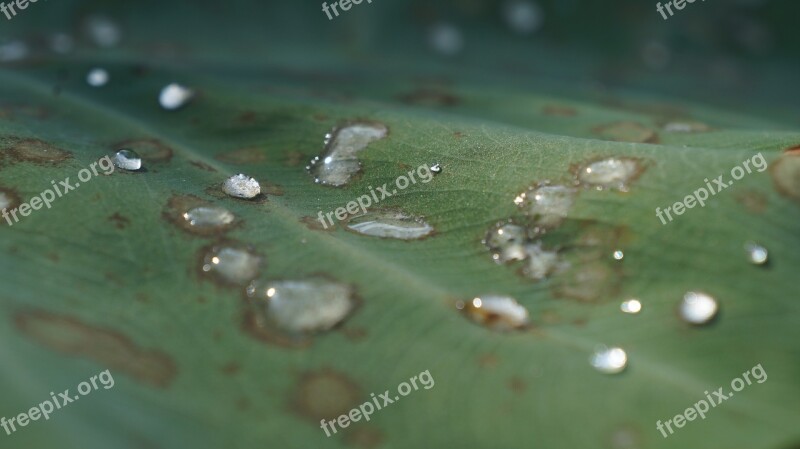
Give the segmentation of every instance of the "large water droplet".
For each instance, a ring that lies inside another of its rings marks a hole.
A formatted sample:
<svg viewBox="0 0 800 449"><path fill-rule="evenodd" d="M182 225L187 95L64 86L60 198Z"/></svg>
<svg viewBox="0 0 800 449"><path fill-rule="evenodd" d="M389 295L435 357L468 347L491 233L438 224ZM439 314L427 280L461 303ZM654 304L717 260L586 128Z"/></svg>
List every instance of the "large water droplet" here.
<svg viewBox="0 0 800 449"><path fill-rule="evenodd" d="M356 305L353 289L349 286L318 278L312 278L307 280L259 281L251 283L247 290L248 296L254 299L261 308L268 323L273 324L283 331L291 333L313 333L330 330L352 313Z"/></svg>
<svg viewBox="0 0 800 449"><path fill-rule="evenodd" d="M530 188L516 197L514 201L516 205L520 207L526 215L533 217L537 224L546 227L555 227L562 223L567 216L573 204L577 191L574 187L569 187L561 185L549 185L549 183L543 183Z"/></svg>
<svg viewBox="0 0 800 449"><path fill-rule="evenodd" d="M625 301L621 303L620 308L622 312L629 314L637 314L641 311L642 307L641 302L637 299L631 299Z"/></svg>
<svg viewBox="0 0 800 449"><path fill-rule="evenodd" d="M109 76L108 72L104 69L100 68L94 68L88 72L86 80L89 85L95 87L99 87L103 86L107 84L109 80Z"/></svg>
<svg viewBox="0 0 800 449"><path fill-rule="evenodd" d="M626 352L622 349L618 347L612 347L610 348L603 346L597 349L590 358L590 362L593 367L600 372L607 374L616 374L621 372L626 368L628 360Z"/></svg>
<svg viewBox="0 0 800 449"><path fill-rule="evenodd" d="M205 255L202 266L202 271L215 276L221 281L228 284L240 285L244 285L256 278L258 274L261 263L261 258L249 249L236 246L220 245L214 247Z"/></svg>
<svg viewBox="0 0 800 449"><path fill-rule="evenodd" d="M528 240L531 236L528 228L513 223L505 222L491 227L482 243L492 252L492 256L495 261L499 263L506 263L511 261L522 260L527 256L525 246Z"/></svg>
<svg viewBox="0 0 800 449"><path fill-rule="evenodd" d="M768 250L762 246L752 242L745 243L745 250L747 254L748 259L752 264L757 265L765 265L768 261Z"/></svg>
<svg viewBox="0 0 800 449"><path fill-rule="evenodd" d="M531 1L521 0L512 0L506 2L503 9L504 18L509 27L515 32L519 34L528 34L532 33L540 28L543 22L544 16L542 10L537 3Z"/></svg>
<svg viewBox="0 0 800 449"><path fill-rule="evenodd" d="M125 170L132 171L136 171L140 169L142 165L142 160L140 156L134 151L129 149L119 149L115 155L114 162L116 166Z"/></svg>
<svg viewBox="0 0 800 449"><path fill-rule="evenodd" d="M193 227L205 229L218 228L226 226L232 223L235 219L234 214L228 210L224 208L216 206L200 206L187 211L183 216L189 225Z"/></svg>
<svg viewBox="0 0 800 449"><path fill-rule="evenodd" d="M251 199L257 196L261 193L261 188L259 183L253 178L240 173L227 179L223 184L222 188L224 192L230 196L245 199Z"/></svg>
<svg viewBox="0 0 800 449"><path fill-rule="evenodd" d="M458 28L448 23L439 23L430 28L429 35L429 42L433 49L439 53L449 56L453 56L459 53L462 49L464 45L464 40L462 34Z"/></svg>
<svg viewBox="0 0 800 449"><path fill-rule="evenodd" d="M709 295L699 292L687 292L684 296L679 308L679 313L682 319L690 324L699 325L706 324L715 318L719 309L717 301Z"/></svg>
<svg viewBox="0 0 800 449"><path fill-rule="evenodd" d="M414 217L402 212L388 211L379 211L377 212L371 212L352 218L347 224L347 229L351 230L357 233L370 236L406 240L418 239L430 235L435 229L419 217Z"/></svg>
<svg viewBox="0 0 800 449"><path fill-rule="evenodd" d="M523 269L523 274L527 277L538 281L563 271L569 267L568 262L562 260L557 251L552 251L543 249L541 241L525 245L525 254L527 257L527 262Z"/></svg>
<svg viewBox="0 0 800 449"><path fill-rule="evenodd" d="M473 299L465 303L460 301L457 305L457 308L473 321L489 328L502 331L523 328L529 324L529 312L513 298L508 296L494 295L485 295Z"/></svg>
<svg viewBox="0 0 800 449"><path fill-rule="evenodd" d="M643 170L640 163L636 159L611 157L587 164L579 168L577 174L578 181L585 185L597 188L598 190L607 189L616 189L622 191L627 191L628 184L634 180L641 174Z"/></svg>
<svg viewBox="0 0 800 449"><path fill-rule="evenodd" d="M317 183L333 186L341 186L347 183L353 175L360 171L360 163L357 158L357 154L373 142L385 138L388 133L388 129L384 124L364 122L351 124L335 129L325 137L325 152L320 156L314 158L306 168L311 172Z"/></svg>
<svg viewBox="0 0 800 449"><path fill-rule="evenodd" d="M86 25L86 29L90 37L94 42L97 45L101 47L112 47L118 44L121 39L122 34L118 25L108 17L100 15L95 15L87 19Z"/></svg>
<svg viewBox="0 0 800 449"><path fill-rule="evenodd" d="M175 110L180 108L193 98L194 92L188 88L176 83L170 83L161 90L159 97L159 104L166 110Z"/></svg>

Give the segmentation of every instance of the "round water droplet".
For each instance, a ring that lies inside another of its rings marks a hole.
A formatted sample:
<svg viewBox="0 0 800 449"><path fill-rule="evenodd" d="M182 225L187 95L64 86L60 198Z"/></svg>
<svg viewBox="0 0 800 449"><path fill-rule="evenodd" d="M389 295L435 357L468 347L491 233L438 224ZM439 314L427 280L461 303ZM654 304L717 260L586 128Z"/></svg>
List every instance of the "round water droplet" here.
<svg viewBox="0 0 800 449"><path fill-rule="evenodd" d="M616 260L622 260L624 257L624 252L620 250L616 250L613 254L613 258Z"/></svg>
<svg viewBox="0 0 800 449"><path fill-rule="evenodd" d="M626 352L622 349L618 347L609 348L604 346L598 348L590 358L590 362L593 367L600 372L607 374L616 374L621 372L626 368L628 360Z"/></svg>
<svg viewBox="0 0 800 449"><path fill-rule="evenodd" d="M509 27L515 32L519 34L530 34L536 31L541 27L544 17L542 10L537 3L525 0L512 0L506 2L503 9L504 18Z"/></svg>
<svg viewBox="0 0 800 449"><path fill-rule="evenodd" d="M217 228L226 226L232 223L235 219L234 214L225 208L214 206L199 206L191 209L182 215L190 226L207 229L210 228Z"/></svg>
<svg viewBox="0 0 800 449"><path fill-rule="evenodd" d="M434 50L444 55L453 56L459 53L462 49L464 45L464 39L459 29L452 25L447 23L441 23L432 27L429 32L429 40L430 44Z"/></svg>
<svg viewBox="0 0 800 449"><path fill-rule="evenodd" d="M513 298L508 296L496 295L485 295L473 299L465 303L460 301L456 306L460 310L469 318L475 322L482 325L495 330L503 331L523 328L529 324L529 312Z"/></svg>
<svg viewBox="0 0 800 449"><path fill-rule="evenodd" d="M220 245L212 248L204 257L203 263L201 268L203 272L215 276L221 281L228 284L241 285L245 285L257 277L261 263L261 258L249 249L244 247Z"/></svg>
<svg viewBox="0 0 800 449"><path fill-rule="evenodd" d="M555 227L562 223L567 216L574 202L578 190L573 187L569 187L561 185L550 185L546 181L521 193L514 199L514 203L522 209L525 214L534 218L537 225L548 227Z"/></svg>
<svg viewBox="0 0 800 449"><path fill-rule="evenodd" d="M95 87L99 87L103 86L107 84L109 80L109 76L108 72L104 69L100 68L94 68L88 72L87 77L87 83L91 86Z"/></svg>
<svg viewBox="0 0 800 449"><path fill-rule="evenodd" d="M435 175L437 175L441 173L442 172L442 168L440 164L438 163L434 164L430 167L431 174L432 173Z"/></svg>
<svg viewBox="0 0 800 449"><path fill-rule="evenodd" d="M246 199L253 199L261 193L261 188L259 183L253 178L240 173L229 178L223 183L222 190L229 196Z"/></svg>
<svg viewBox="0 0 800 449"><path fill-rule="evenodd" d="M0 43L0 62L8 62L21 60L28 56L29 52L29 47L24 41L18 40L14 40Z"/></svg>
<svg viewBox="0 0 800 449"><path fill-rule="evenodd" d="M642 307L641 302L637 299L631 299L625 301L621 303L620 308L622 312L629 314L637 314L641 311Z"/></svg>
<svg viewBox="0 0 800 449"><path fill-rule="evenodd" d="M718 312L718 303L712 296L699 292L687 292L684 296L679 308L679 313L682 319L690 324L699 325L706 324L715 318Z"/></svg>
<svg viewBox="0 0 800 449"><path fill-rule="evenodd" d="M112 47L118 44L121 39L121 31L117 24L108 17L100 15L96 15L87 19L86 24L86 28L87 32L96 45L103 47Z"/></svg>
<svg viewBox="0 0 800 449"><path fill-rule="evenodd" d="M388 134L388 128L381 123L362 122L351 124L337 128L325 135L325 152L311 160L306 168L314 177L317 183L333 186L343 186L359 171L361 166L357 154L365 149L372 142L385 138Z"/></svg>
<svg viewBox="0 0 800 449"><path fill-rule="evenodd" d="M142 161L140 156L134 151L129 149L121 149L116 152L114 160L115 165L120 168L125 170L132 171L136 171L140 169L142 165Z"/></svg>
<svg viewBox="0 0 800 449"><path fill-rule="evenodd" d="M499 263L506 263L511 261L522 260L527 256L525 246L529 238L531 237L530 232L526 227L507 222L503 222L496 225L489 229L483 243L492 254L493 259Z"/></svg>
<svg viewBox="0 0 800 449"><path fill-rule="evenodd" d="M577 175L578 181L584 185L597 188L598 190L607 189L617 189L621 191L627 191L628 184L634 180L641 174L643 170L640 164L636 159L611 157L584 165L578 170Z"/></svg>
<svg viewBox="0 0 800 449"><path fill-rule="evenodd" d="M405 240L417 239L425 237L433 233L434 228L423 220L421 217L414 217L403 212L389 211L380 211L376 212L371 212L352 218L347 224L347 229L360 234L377 237L390 238Z"/></svg>
<svg viewBox="0 0 800 449"><path fill-rule="evenodd" d="M162 89L159 96L159 104L166 110L175 110L180 108L193 98L194 92L190 89L176 83L171 83Z"/></svg>
<svg viewBox="0 0 800 449"><path fill-rule="evenodd" d="M755 265L765 265L768 261L768 250L762 246L752 242L748 242L745 246L745 251L746 251L749 262Z"/></svg>
<svg viewBox="0 0 800 449"><path fill-rule="evenodd" d="M329 330L346 319L355 309L357 303L355 299L353 290L350 286L318 278L312 278L303 280L265 281L254 281L247 289L247 295L256 302L267 321L285 332L294 333L315 333Z"/></svg>

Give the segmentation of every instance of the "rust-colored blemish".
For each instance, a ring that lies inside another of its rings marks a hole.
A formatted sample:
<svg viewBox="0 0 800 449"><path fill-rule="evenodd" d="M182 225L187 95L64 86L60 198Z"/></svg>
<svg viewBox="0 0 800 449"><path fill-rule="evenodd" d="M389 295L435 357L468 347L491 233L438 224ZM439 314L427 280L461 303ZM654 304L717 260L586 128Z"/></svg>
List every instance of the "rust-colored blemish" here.
<svg viewBox="0 0 800 449"><path fill-rule="evenodd" d="M0 141L0 149L10 157L18 162L27 162L45 165L59 164L72 157L71 153L39 139L10 137L12 138L5 138Z"/></svg>
<svg viewBox="0 0 800 449"><path fill-rule="evenodd" d="M130 220L126 217L122 216L119 212L116 212L107 218L117 229L124 229L130 224Z"/></svg>
<svg viewBox="0 0 800 449"><path fill-rule="evenodd" d="M508 380L508 386L513 392L518 393L522 393L526 390L527 386L523 379L519 377L515 376Z"/></svg>
<svg viewBox="0 0 800 449"><path fill-rule="evenodd" d="M788 149L774 162L768 167L776 190L782 195L790 198L796 201L800 199L800 146L796 146Z"/></svg>
<svg viewBox="0 0 800 449"><path fill-rule="evenodd" d="M233 361L224 365L221 369L222 373L229 376L233 376L237 374L241 371L241 366L237 361Z"/></svg>
<svg viewBox="0 0 800 449"><path fill-rule="evenodd" d="M363 328L343 328L342 331L343 335L349 340L353 342L359 342L363 341L367 338L368 334L367 330Z"/></svg>
<svg viewBox="0 0 800 449"><path fill-rule="evenodd" d="M442 89L436 88L419 88L409 93L398 96L400 101L409 104L422 106L445 107L455 106L460 103L459 97Z"/></svg>
<svg viewBox="0 0 800 449"><path fill-rule="evenodd" d="M496 355L492 354L482 354L478 359L478 366L485 368L498 366L499 360Z"/></svg>
<svg viewBox="0 0 800 449"><path fill-rule="evenodd" d="M463 138L464 137L464 133L460 131L457 131L453 133L454 138L459 139Z"/></svg>
<svg viewBox="0 0 800 449"><path fill-rule="evenodd" d="M201 161L193 160L194 161L190 161L190 164L195 167L208 172L217 172L216 168L206 163Z"/></svg>
<svg viewBox="0 0 800 449"><path fill-rule="evenodd" d="M746 191L737 192L735 195L736 200L750 213L759 214L763 213L766 209L768 205L768 199L766 195L756 190L744 190Z"/></svg>
<svg viewBox="0 0 800 449"><path fill-rule="evenodd" d="M257 112L250 110L241 112L236 118L236 120L239 124L243 124L247 125L255 123L257 118Z"/></svg>
<svg viewBox="0 0 800 449"><path fill-rule="evenodd" d="M592 131L606 140L622 142L647 143L658 143L659 140L658 135L655 131L637 122L626 121L622 121L596 127Z"/></svg>
<svg viewBox="0 0 800 449"><path fill-rule="evenodd" d="M320 222L318 218L313 217L309 216L303 216L299 221L305 225L309 229L315 231L324 231L331 232L337 227L335 222L331 227L330 225L326 227Z"/></svg>
<svg viewBox="0 0 800 449"><path fill-rule="evenodd" d="M545 115L561 117L573 117L577 115L577 110L573 108L568 106L551 104L543 107L542 111Z"/></svg>
<svg viewBox="0 0 800 449"><path fill-rule="evenodd" d="M120 142L114 145L112 149L115 151L125 148L131 149L138 153L145 162L152 163L164 163L168 162L172 159L174 152L172 148L157 139L151 138L143 139L132 139Z"/></svg>
<svg viewBox="0 0 800 449"><path fill-rule="evenodd" d="M379 430L370 424L363 424L359 421L359 426L350 430L344 435L344 442L348 445L360 449L375 449L381 446L385 440L384 434Z"/></svg>
<svg viewBox="0 0 800 449"><path fill-rule="evenodd" d="M265 322L264 318L252 307L247 307L244 313L242 324L242 331L250 337L260 342L292 349L299 349L309 347L313 341L311 337L302 335L292 336L285 334L275 330Z"/></svg>
<svg viewBox="0 0 800 449"><path fill-rule="evenodd" d="M222 162L236 165L257 164L264 163L267 159L264 150L256 147L247 147L220 154L214 158Z"/></svg>
<svg viewBox="0 0 800 449"><path fill-rule="evenodd" d="M329 116L325 114L324 114L316 113L318 114L313 114L312 117L313 120L321 122L325 122L329 120Z"/></svg>
<svg viewBox="0 0 800 449"><path fill-rule="evenodd" d="M177 375L177 368L171 357L158 350L143 349L135 345L129 338L114 330L86 324L73 317L35 310L17 312L14 316L14 323L20 333L41 345L56 351L92 360L116 373L124 373L140 382L159 388L167 388Z"/></svg>
<svg viewBox="0 0 800 449"><path fill-rule="evenodd" d="M348 412L360 404L364 399L357 384L346 375L329 368L325 368L320 370L307 372L300 374L297 383L292 391L289 405L290 410L302 418L308 420L318 426L321 419L333 419Z"/></svg>
<svg viewBox="0 0 800 449"><path fill-rule="evenodd" d="M261 183L262 193L263 194L275 196L282 196L286 194L282 186L272 183L266 182Z"/></svg>
<svg viewBox="0 0 800 449"><path fill-rule="evenodd" d="M286 153L286 165L294 167L303 164L309 160L309 157L303 153L298 151L290 151Z"/></svg>

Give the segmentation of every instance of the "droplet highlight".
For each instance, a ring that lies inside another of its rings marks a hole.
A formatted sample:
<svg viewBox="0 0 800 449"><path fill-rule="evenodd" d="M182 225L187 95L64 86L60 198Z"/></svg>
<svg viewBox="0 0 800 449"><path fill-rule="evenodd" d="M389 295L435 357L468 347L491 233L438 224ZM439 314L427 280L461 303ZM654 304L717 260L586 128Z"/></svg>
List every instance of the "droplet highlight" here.
<svg viewBox="0 0 800 449"><path fill-rule="evenodd" d="M94 68L88 72L86 80L89 85L93 87L101 87L107 84L109 80L109 76L108 72L104 69L100 68Z"/></svg>
<svg viewBox="0 0 800 449"><path fill-rule="evenodd" d="M159 96L159 103L162 108L166 110L176 110L182 107L190 101L194 96L193 90L176 83L171 83L162 89Z"/></svg>
<svg viewBox="0 0 800 449"><path fill-rule="evenodd" d="M745 243L745 249L747 256L749 262L755 265L765 265L768 261L768 250L764 247L756 243L752 242Z"/></svg>
<svg viewBox="0 0 800 449"><path fill-rule="evenodd" d="M623 313L630 314L638 314L642 310L642 306L641 302L637 299L630 299L621 303L620 308Z"/></svg>

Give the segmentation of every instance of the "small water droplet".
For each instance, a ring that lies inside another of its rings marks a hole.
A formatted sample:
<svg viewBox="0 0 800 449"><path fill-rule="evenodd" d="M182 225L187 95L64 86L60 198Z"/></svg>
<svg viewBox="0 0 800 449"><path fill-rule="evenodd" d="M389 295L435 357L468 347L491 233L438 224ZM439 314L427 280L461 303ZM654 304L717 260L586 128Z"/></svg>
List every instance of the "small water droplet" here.
<svg viewBox="0 0 800 449"><path fill-rule="evenodd" d="M0 191L0 212L4 209L6 209L12 205L13 201L11 197L7 194L4 192Z"/></svg>
<svg viewBox="0 0 800 449"><path fill-rule="evenodd" d="M664 131L674 133L684 133L705 132L710 131L711 128L707 125L700 122L687 121L683 122L671 122L667 123L663 126Z"/></svg>
<svg viewBox="0 0 800 449"><path fill-rule="evenodd" d="M429 33L429 40L430 44L435 51L447 56L453 56L459 53L462 49L464 45L464 40L461 31L450 23L439 23L430 28Z"/></svg>
<svg viewBox="0 0 800 449"><path fill-rule="evenodd" d="M94 68L88 72L86 80L89 85L95 87L99 87L103 86L107 84L109 80L109 76L108 72L104 69L100 68Z"/></svg>
<svg viewBox="0 0 800 449"><path fill-rule="evenodd" d="M504 18L509 27L515 32L519 34L530 34L538 30L541 26L544 20L544 16L542 10L538 4L531 1L521 0L512 0L506 2L503 9Z"/></svg>
<svg viewBox="0 0 800 449"><path fill-rule="evenodd" d="M312 159L307 167L317 183L333 186L341 186L347 183L360 169L360 163L356 155L373 142L385 138L388 134L388 129L385 125L378 123L361 122L351 124L337 128L325 135L325 150L323 154Z"/></svg>
<svg viewBox="0 0 800 449"><path fill-rule="evenodd" d="M273 324L283 331L291 333L316 333L329 330L347 318L354 310L357 303L355 299L353 290L350 286L318 278L305 279L307 280L261 281L252 282L247 289L247 295L258 304L268 323Z"/></svg>
<svg viewBox="0 0 800 449"><path fill-rule="evenodd" d="M132 171L136 171L140 169L142 165L142 161L140 156L134 151L130 149L121 149L116 152L114 160L115 165L120 168L125 170Z"/></svg>
<svg viewBox="0 0 800 449"><path fill-rule="evenodd" d="M768 250L762 246L752 242L748 242L745 246L745 249L747 253L748 259L752 264L757 265L765 265L768 261Z"/></svg>
<svg viewBox="0 0 800 449"><path fill-rule="evenodd" d="M244 285L250 282L257 277L261 263L261 257L253 253L250 249L237 246L219 245L210 249L204 257L203 263L201 268L204 273L214 275L220 280L227 284Z"/></svg>
<svg viewBox="0 0 800 449"><path fill-rule="evenodd" d="M50 37L49 42L50 47L53 52L60 54L66 54L73 50L74 44L73 38L69 34L63 33L56 33Z"/></svg>
<svg viewBox="0 0 800 449"><path fill-rule="evenodd" d="M121 39L122 34L118 25L111 18L101 15L96 15L88 18L86 22L86 31L95 44L101 47L112 47L118 44Z"/></svg>
<svg viewBox="0 0 800 449"><path fill-rule="evenodd" d="M521 208L526 215L533 217L537 224L546 227L555 227L562 223L567 216L574 202L577 193L577 189L561 185L551 185L546 181L521 193L514 199L514 203Z"/></svg>
<svg viewBox="0 0 800 449"><path fill-rule="evenodd" d="M613 258L616 260L623 260L624 256L624 252L620 250L616 250L613 254Z"/></svg>
<svg viewBox="0 0 800 449"><path fill-rule="evenodd" d="M629 314L637 314L641 311L642 307L641 302L637 299L631 299L625 301L621 303L620 308L622 312Z"/></svg>
<svg viewBox="0 0 800 449"><path fill-rule="evenodd" d="M528 278L539 281L558 273L562 272L568 268L569 264L561 258L558 252L543 249L541 242L536 242L525 246L525 255L527 258L527 262L523 269L523 274Z"/></svg>
<svg viewBox="0 0 800 449"><path fill-rule="evenodd" d="M717 301L709 295L699 292L687 292L684 296L679 308L679 313L682 319L690 324L699 325L706 324L715 318L718 312L719 307Z"/></svg>
<svg viewBox="0 0 800 449"><path fill-rule="evenodd" d="M485 237L483 243L490 251L494 260L499 263L506 263L512 261L523 260L527 255L525 246L531 235L526 227L507 222L501 222L490 228Z"/></svg>
<svg viewBox="0 0 800 449"><path fill-rule="evenodd" d="M578 181L584 185L594 187L599 190L606 189L616 189L622 191L627 191L629 183L636 179L642 173L643 169L637 159L612 157L589 163L583 166L578 169L577 174Z"/></svg>
<svg viewBox="0 0 800 449"><path fill-rule="evenodd" d="M523 328L529 324L529 314L526 308L521 305L512 297L499 295L486 295L474 298L466 303L459 301L456 306L461 311L469 318L475 322L482 325L495 330L503 331Z"/></svg>
<svg viewBox="0 0 800 449"><path fill-rule="evenodd" d="M222 190L229 196L246 199L253 199L261 193L260 183L253 178L243 174L237 174L229 178L223 183Z"/></svg>
<svg viewBox="0 0 800 449"><path fill-rule="evenodd" d="M388 211L380 211L378 212L371 212L358 216L352 218L347 224L347 229L351 230L357 233L370 236L406 240L418 239L430 235L435 229L420 217L415 217L402 212Z"/></svg>
<svg viewBox="0 0 800 449"><path fill-rule="evenodd" d="M435 163L437 164L433 164L430 168L430 171L435 175L437 175L441 173L442 172L442 168L440 164L439 163Z"/></svg>
<svg viewBox="0 0 800 449"><path fill-rule="evenodd" d="M176 83L170 83L161 90L159 97L159 104L166 110L175 110L182 107L194 97L194 91L186 87Z"/></svg>
<svg viewBox="0 0 800 449"><path fill-rule="evenodd" d="M183 214L183 216L190 226L201 228L215 228L227 226L235 220L234 214L228 210L224 208L216 206L200 206L192 209Z"/></svg>
<svg viewBox="0 0 800 449"><path fill-rule="evenodd" d="M626 368L628 360L626 352L622 349L618 347L613 347L609 348L601 345L593 354L590 359L591 365L597 370L605 374L617 374L621 372Z"/></svg>
<svg viewBox="0 0 800 449"><path fill-rule="evenodd" d="M24 41L18 40L11 40L11 41L0 43L0 62L8 62L21 60L28 56L29 52L29 47Z"/></svg>

